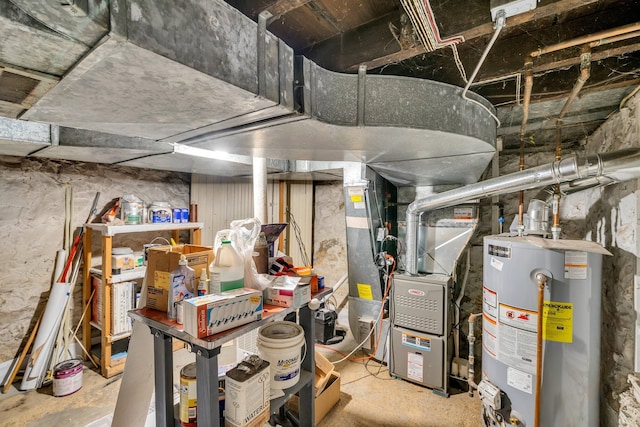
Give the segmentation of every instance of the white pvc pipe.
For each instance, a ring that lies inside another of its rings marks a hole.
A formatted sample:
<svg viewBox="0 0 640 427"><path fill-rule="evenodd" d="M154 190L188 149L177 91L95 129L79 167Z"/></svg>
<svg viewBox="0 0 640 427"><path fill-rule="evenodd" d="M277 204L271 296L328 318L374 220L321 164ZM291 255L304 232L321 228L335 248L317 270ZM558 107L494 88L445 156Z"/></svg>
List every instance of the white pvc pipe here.
<svg viewBox="0 0 640 427"><path fill-rule="evenodd" d="M65 283L56 282L53 286L49 296L40 327L37 332L33 346L21 384L19 389L24 391L34 389L40 387L44 378L53 349L57 334L62 318L63 313L70 295L69 290L69 285Z"/></svg>
<svg viewBox="0 0 640 427"><path fill-rule="evenodd" d="M258 218L262 224L268 223L267 214L267 175L266 158L261 158L253 157L253 190L254 212L254 217Z"/></svg>

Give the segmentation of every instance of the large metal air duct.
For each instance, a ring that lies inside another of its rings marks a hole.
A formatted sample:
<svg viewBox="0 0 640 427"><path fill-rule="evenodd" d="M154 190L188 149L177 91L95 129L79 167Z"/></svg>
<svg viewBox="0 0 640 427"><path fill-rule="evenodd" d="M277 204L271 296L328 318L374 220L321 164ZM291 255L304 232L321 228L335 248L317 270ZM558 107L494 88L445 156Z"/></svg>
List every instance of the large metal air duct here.
<svg viewBox="0 0 640 427"><path fill-rule="evenodd" d="M517 191L538 188L553 184L570 183L579 185L583 182L606 184L624 181L640 177L640 149L628 149L615 152L592 155L583 158L576 156L526 170L476 183L421 199L416 200L409 205L406 212L406 247L406 272L412 275L417 275L418 230L421 214L427 211L451 206L477 199L500 195Z"/></svg>

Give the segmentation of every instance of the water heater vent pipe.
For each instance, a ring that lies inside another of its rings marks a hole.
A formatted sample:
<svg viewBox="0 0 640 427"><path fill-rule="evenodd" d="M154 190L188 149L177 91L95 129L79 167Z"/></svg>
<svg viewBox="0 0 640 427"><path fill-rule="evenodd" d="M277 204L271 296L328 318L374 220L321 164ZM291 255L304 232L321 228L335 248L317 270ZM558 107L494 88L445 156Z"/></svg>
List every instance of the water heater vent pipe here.
<svg viewBox="0 0 640 427"><path fill-rule="evenodd" d="M406 272L412 275L417 275L418 257L418 230L421 213L455 205L473 200L526 190L544 187L553 184L560 184L570 182L596 181L606 184L624 181L640 177L640 149L627 149L614 152L598 154L582 158L576 156L500 177L494 178L448 191L436 194L426 198L416 200L409 205L406 212L406 255Z"/></svg>

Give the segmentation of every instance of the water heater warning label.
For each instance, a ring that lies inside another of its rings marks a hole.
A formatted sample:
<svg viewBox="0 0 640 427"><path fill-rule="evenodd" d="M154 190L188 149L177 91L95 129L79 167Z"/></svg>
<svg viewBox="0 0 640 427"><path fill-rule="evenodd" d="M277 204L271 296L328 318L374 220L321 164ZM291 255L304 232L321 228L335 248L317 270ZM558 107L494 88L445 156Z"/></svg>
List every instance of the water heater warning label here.
<svg viewBox="0 0 640 427"><path fill-rule="evenodd" d="M572 343L573 304L569 303L545 301L543 311L543 339L550 341L568 343Z"/></svg>
<svg viewBox="0 0 640 427"><path fill-rule="evenodd" d="M588 267L587 256L587 252L579 251L565 251L565 271L564 276L568 279L587 279L587 271Z"/></svg>
<svg viewBox="0 0 640 427"><path fill-rule="evenodd" d="M533 375L528 373L522 372L518 370L508 366L507 373L507 384L517 389L532 395L533 389Z"/></svg>
<svg viewBox="0 0 640 427"><path fill-rule="evenodd" d="M495 320L498 316L497 303L497 293L491 290L484 286L483 287L483 313L490 316Z"/></svg>
<svg viewBox="0 0 640 427"><path fill-rule="evenodd" d="M527 373L533 374L535 370L536 351L537 347L536 337L537 319L538 313L533 311L528 310L503 304L499 304L498 337L497 336L498 349L498 355L497 359L501 362Z"/></svg>

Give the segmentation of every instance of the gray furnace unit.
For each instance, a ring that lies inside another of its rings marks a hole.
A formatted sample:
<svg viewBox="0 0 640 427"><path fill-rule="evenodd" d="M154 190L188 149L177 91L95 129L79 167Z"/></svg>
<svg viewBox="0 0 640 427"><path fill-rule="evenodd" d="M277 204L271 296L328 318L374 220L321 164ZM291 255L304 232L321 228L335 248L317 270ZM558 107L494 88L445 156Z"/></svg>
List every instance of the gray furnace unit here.
<svg viewBox="0 0 640 427"><path fill-rule="evenodd" d="M450 355L451 323L450 303L452 284L451 276L438 274L422 276L395 275L393 281L391 304L391 348L390 371L391 375L431 388L438 394L448 395Z"/></svg>

